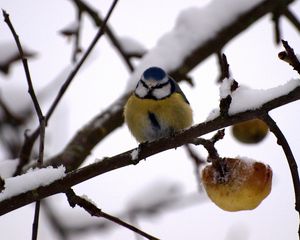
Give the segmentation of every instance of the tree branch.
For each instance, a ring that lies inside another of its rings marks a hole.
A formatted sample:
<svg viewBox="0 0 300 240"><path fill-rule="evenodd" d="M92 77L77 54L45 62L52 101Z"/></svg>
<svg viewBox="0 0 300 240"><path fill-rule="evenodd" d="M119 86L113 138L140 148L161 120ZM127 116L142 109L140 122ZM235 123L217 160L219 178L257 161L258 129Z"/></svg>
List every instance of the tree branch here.
<svg viewBox="0 0 300 240"><path fill-rule="evenodd" d="M300 73L300 62L296 55L295 54L293 48L290 47L287 41L282 40L282 43L285 49L285 51L280 52L278 55L278 56L281 60L285 61L291 65L295 71L297 71L299 75Z"/></svg>
<svg viewBox="0 0 300 240"><path fill-rule="evenodd" d="M295 198L295 208L299 215L299 220L300 218L300 183L298 169L297 164L290 147L284 135L276 123L270 116L271 115L265 114L267 115L263 115L261 119L267 124L270 130L274 134L277 139L277 143L281 146L285 154L290 170L292 178L294 188ZM299 229L298 233L300 239L300 223L299 225Z"/></svg>
<svg viewBox="0 0 300 240"><path fill-rule="evenodd" d="M75 40L74 43L74 47L72 57L72 62L75 63L76 63L78 54L79 53L81 52L80 42L81 26L82 16L82 12L79 8L77 11L77 19L76 19L78 26L74 35Z"/></svg>
<svg viewBox="0 0 300 240"><path fill-rule="evenodd" d="M94 47L105 31L105 27L109 18L111 15L118 1L119 0L114 0L102 24L102 25L88 48L82 57L68 77L63 85L59 91L58 94L55 99L47 113L45 117L45 119L46 125L52 115L58 104L77 73L82 65L85 61ZM26 138L21 150L20 157L20 163L14 175L17 175L21 173L23 166L25 166L29 161L30 154L34 143L36 139L39 136L38 131L39 133L39 128L37 128L30 136Z"/></svg>
<svg viewBox="0 0 300 240"><path fill-rule="evenodd" d="M107 24L106 26L105 33L110 41L111 41L112 45L115 46L121 57L124 61L130 72L134 71L134 67L130 60L130 56L128 56L123 49L119 41L113 32L111 28ZM83 11L90 15L94 22L97 26L101 26L103 23L103 21L98 13L87 4L83 1L79 0L72 0L77 7L81 11Z"/></svg>
<svg viewBox="0 0 300 240"><path fill-rule="evenodd" d="M75 169L80 166L95 146L113 131L124 123L123 114L123 107L131 92L127 92L117 100L117 101L87 123L71 140L62 152L50 159L47 163L47 165L57 166L63 163L68 171ZM273 11L279 4L277 1L267 0L257 5L256 7L241 15L234 21L230 24L222 29L215 37L200 45L187 57L182 62L181 66L169 74L175 79L179 80L188 75L188 72L212 54L219 51L232 39L260 18L265 15ZM286 6L293 2L292 0L286 0L283 4ZM110 110L114 108L114 112Z"/></svg>
<svg viewBox="0 0 300 240"><path fill-rule="evenodd" d="M297 87L287 94L276 98L265 103L259 108L255 110L250 110L225 117L218 117L213 120L201 123L175 135L174 137L167 138L163 138L153 142L143 144L138 156L133 162L131 153L138 150L135 149L119 154L113 157L104 159L88 166L72 171L63 178L52 183L46 186L40 187L32 191L25 192L0 202L0 215L2 215L40 199L59 193L66 191L69 188L84 181L107 172L133 164L153 155L166 150L178 147L182 145L190 142L195 138L219 129L244 121L260 117L264 115L271 110L286 104L300 99L300 87Z"/></svg>
<svg viewBox="0 0 300 240"><path fill-rule="evenodd" d="M33 86L29 69L27 60L25 56L24 55L23 49L17 33L16 32L9 18L9 15L3 10L4 21L6 22L11 31L17 46L24 69L27 81L28 87L28 91L30 95L34 105L39 121L40 126L39 127L40 142L39 147L39 156L37 162L37 167L41 167L43 163L44 151L45 128L45 118L43 114L36 96ZM36 201L36 202L34 218L32 228L32 240L37 240L40 209L40 200Z"/></svg>
<svg viewBox="0 0 300 240"><path fill-rule="evenodd" d="M293 24L296 29L300 32L300 23L296 16L287 8L286 7L283 11L284 16Z"/></svg>
<svg viewBox="0 0 300 240"><path fill-rule="evenodd" d="M81 207L87 211L91 216L101 217L124 227L148 239L153 240L158 240L158 238L154 237L147 233L125 222L118 218L108 214L104 212L92 203L81 197L77 196L73 190L69 188L66 192L66 195L68 199L70 206L74 208L77 205Z"/></svg>

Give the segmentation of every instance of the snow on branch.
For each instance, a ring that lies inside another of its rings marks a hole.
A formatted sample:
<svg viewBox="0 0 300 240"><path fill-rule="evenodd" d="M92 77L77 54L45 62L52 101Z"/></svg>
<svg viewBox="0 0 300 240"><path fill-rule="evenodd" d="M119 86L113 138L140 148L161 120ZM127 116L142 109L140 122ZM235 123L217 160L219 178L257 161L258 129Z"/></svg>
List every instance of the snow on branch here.
<svg viewBox="0 0 300 240"><path fill-rule="evenodd" d="M294 79L296 80L291 80L284 84L273 88L267 89L252 89L245 86L241 86L235 90L232 94L232 101L229 110L229 114L233 115L237 113L260 108L263 104L281 96L287 95L288 93L292 91L296 88L300 86L300 79Z"/></svg>
<svg viewBox="0 0 300 240"><path fill-rule="evenodd" d="M138 80L142 73L145 69L154 65L159 66L166 70L167 72L171 72L181 67L186 58L190 56L196 49L212 39L217 37L222 30L234 22L243 14L264 1L261 0L245 1L235 0L225 0L227 1L214 0L204 7L198 8L194 7L182 11L177 20L173 29L161 37L154 48L152 49L142 58L140 63L128 81L128 86L127 90L131 90L135 87ZM226 7L230 5L230 8Z"/></svg>
<svg viewBox="0 0 300 240"><path fill-rule="evenodd" d="M272 100L262 103L261 107L254 110L249 110L228 116L218 117L212 120L198 124L184 131L177 134L173 137L160 139L154 142L144 143L142 148L139 149L138 157L133 162L132 157L133 149L115 156L98 161L85 167L73 171L69 173L64 177L51 183L49 185L25 192L0 202L0 215L2 215L40 199L59 193L64 192L71 187L82 182L94 177L113 170L137 163L143 159L166 150L175 148L192 141L195 138L219 129L224 128L239 122L244 121L263 116L269 111L273 109L300 99L300 88L298 84L297 86L284 96L281 91Z"/></svg>
<svg viewBox="0 0 300 240"><path fill-rule="evenodd" d="M176 33L169 33L162 37L155 47L148 52L141 60L135 71L128 80L127 92L122 95L115 103L122 106L124 105L132 89L144 68L152 64L159 65L169 71L170 75L179 82L190 71L197 65L212 54L219 51L225 44L260 18L279 6L287 6L294 1L286 0L284 3L270 0L262 1L255 1L255 4L250 1L243 0L243 9L237 9L233 10L235 15L229 18L226 26L215 29L214 34L205 40L190 34L188 36L198 38L198 46L195 42L192 49L190 48L185 52L177 52L173 57L173 53L179 45L173 42L169 47L165 46L167 42ZM93 123L104 117L112 106L111 104L108 109L96 116L76 134L66 147L64 151L50 159L47 164L50 165L60 165L63 160L68 170L74 169L80 165L85 159L93 148L97 144L107 136L115 129L123 124L122 108L110 115L106 121L102 121L102 126ZM188 18L187 12L192 11L196 11L191 9L181 15L177 21L174 31L179 24L180 27L182 21L189 21L184 19ZM162 58L166 58L167 54L171 54L166 61L170 62L163 62ZM81 147L82 151L78 151L78 142L82 143ZM216 15L206 16L214 19ZM180 54L182 58L180 61L177 59ZM86 141L81 141L83 134ZM216 4L221 1L215 1L212 3ZM174 57L176 64L171 60ZM202 30L199 28L197 34ZM185 38L179 34L178 37ZM211 14L216 13L211 10ZM209 4L206 8L210 9ZM206 35L205 30L202 34ZM199 21L198 18L194 21ZM179 32L184 30L178 30ZM227 3L227 1L222 1Z"/></svg>
<svg viewBox="0 0 300 240"><path fill-rule="evenodd" d="M252 89L246 86L240 85L233 93L229 93L229 89L231 85L230 81L223 81L220 87L220 98L226 97L228 94L230 94L232 100L231 101L228 112L229 115L233 115L238 113L261 108L264 104L277 98L281 96L287 95L296 88L300 86L300 79L295 79L289 81L283 85L279 85L279 86L268 89ZM219 116L220 112L219 109L214 109L208 117L207 120L211 120Z"/></svg>
<svg viewBox="0 0 300 240"><path fill-rule="evenodd" d="M46 186L58 179L60 179L65 176L65 167L61 166L57 168L50 167L46 167L48 168L30 170L26 173L22 175L14 177L11 177L4 179L5 184L4 189L0 194L0 201L7 199L25 192L32 191L41 186Z"/></svg>
<svg viewBox="0 0 300 240"><path fill-rule="evenodd" d="M146 50L145 46L144 46L139 42L134 39L133 39L129 37L121 37L119 38L120 44L121 46L126 55L127 55L130 57L141 57L145 54L147 50Z"/></svg>

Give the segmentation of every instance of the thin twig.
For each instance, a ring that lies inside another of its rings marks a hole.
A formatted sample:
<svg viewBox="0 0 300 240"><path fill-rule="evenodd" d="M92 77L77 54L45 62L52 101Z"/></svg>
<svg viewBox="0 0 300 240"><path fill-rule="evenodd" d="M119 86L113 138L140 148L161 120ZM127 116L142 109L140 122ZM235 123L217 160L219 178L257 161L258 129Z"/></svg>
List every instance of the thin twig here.
<svg viewBox="0 0 300 240"><path fill-rule="evenodd" d="M92 203L81 197L76 195L74 191L72 189L68 189L65 193L66 193L68 200L69 203L71 207L75 207L77 205L85 209L91 216L102 217L106 219L124 227L130 230L143 236L148 239L153 240L158 240L158 238L154 237L135 227L125 222L118 218L104 212Z"/></svg>
<svg viewBox="0 0 300 240"><path fill-rule="evenodd" d="M37 201L36 201L34 214L34 218L32 226L32 240L36 240L38 236L39 221L40 207L40 203L41 201L39 200Z"/></svg>
<svg viewBox="0 0 300 240"><path fill-rule="evenodd" d="M88 48L74 68L72 72L71 72L59 91L55 99L47 113L45 117L45 124L47 125L48 120L49 120L61 99L77 73L82 65L85 61L94 47L105 31L105 27L118 1L119 0L114 0L102 24L93 40ZM33 145L36 139L39 135L39 127L29 136L27 136L21 150L20 155L20 163L14 175L15 175L19 174L22 170L23 166L27 164L29 161L30 154L32 150Z"/></svg>
<svg viewBox="0 0 300 240"><path fill-rule="evenodd" d="M295 54L293 48L290 47L287 41L283 40L282 39L282 43L285 49L285 51L279 53L278 56L281 60L285 61L291 65L294 69L295 70L300 74L300 64L299 60Z"/></svg>
<svg viewBox="0 0 300 240"><path fill-rule="evenodd" d="M12 33L19 51L20 57L22 61L27 81L28 87L28 91L31 97L40 123L39 130L40 137L39 154L37 165L39 167L41 167L43 163L44 151L45 128L45 119L41 109L34 90L28 65L27 59L24 55L23 49L18 36L9 18L9 15L3 10L4 21L6 22ZM37 239L38 231L39 220L40 208L40 200L36 201L36 202L34 218L32 228L32 240L36 240Z"/></svg>
<svg viewBox="0 0 300 240"><path fill-rule="evenodd" d="M281 37L282 33L281 35L280 23L281 11L280 11L277 9L276 8L273 12L272 19L274 23L274 29L275 39L275 43L278 44L280 43Z"/></svg>
<svg viewBox="0 0 300 240"><path fill-rule="evenodd" d="M194 167L194 171L199 192L200 191L202 191L202 184L200 180L201 179L200 174L200 167L207 162L201 157L192 149L190 145L186 144L184 146L186 150L193 162Z"/></svg>
<svg viewBox="0 0 300 240"><path fill-rule="evenodd" d="M74 36L75 38L73 54L72 59L73 63L76 63L78 54L81 50L80 43L80 39L81 25L82 15L82 11L83 10L79 9L77 11L77 20L76 18L77 24L77 28Z"/></svg>
<svg viewBox="0 0 300 240"><path fill-rule="evenodd" d="M215 147L215 143L220 140L225 136L225 129L221 129L223 130L218 130L216 134L210 139L196 138L190 142L196 145L201 145L206 149L208 153L208 157L207 160L213 164L219 172L221 176L225 176L225 173L223 164L223 160L219 155L216 148Z"/></svg>
<svg viewBox="0 0 300 240"><path fill-rule="evenodd" d="M26 77L29 89L28 90L34 104L35 109L39 118L42 118L43 115L37 99L34 91L32 83L29 69L28 65L27 60L24 55L23 50L23 49L19 40L19 37L16 32L9 18L9 14L4 10L2 10L3 16L4 16L4 20L7 24L12 33L17 46L20 54L20 57L22 61Z"/></svg>
<svg viewBox="0 0 300 240"><path fill-rule="evenodd" d="M300 23L296 16L287 8L284 9L282 14L293 24L296 29L300 32Z"/></svg>
<svg viewBox="0 0 300 240"><path fill-rule="evenodd" d="M155 203L151 202L147 202L142 208L134 208L129 207L125 209L125 211L117 214L118 217L122 219L128 219L129 222L139 228L139 227L135 220L140 217L149 219L149 218L157 216L166 212L167 211L174 211L181 210L185 208L200 204L208 199L201 197L204 195L200 195L203 191L201 192L195 192L182 195L178 197L172 197L171 195L169 200L162 200L159 202L155 200ZM67 240L69 235L83 234L90 231L106 232L112 228L117 225L113 223L104 219L101 221L85 222L70 224L63 219L47 201L43 201L42 206L48 221L49 221L51 226L56 232L61 240ZM138 234L134 235L144 238Z"/></svg>
<svg viewBox="0 0 300 240"><path fill-rule="evenodd" d="M127 54L125 52L121 44L116 36L113 32L111 28L107 24L106 27L105 32L108 38L115 47L117 49L129 70L131 73L134 69L134 67L132 63L131 64L130 56ZM93 9L86 3L84 1L78 0L72 0L77 7L79 9L89 14L90 16L94 21L97 26L102 26L104 20L102 20L98 13Z"/></svg>
<svg viewBox="0 0 300 240"><path fill-rule="evenodd" d="M295 208L297 212L298 210L299 216L299 221L300 219L300 183L298 169L297 164L291 149L284 135L274 120L267 114L262 116L262 120L267 124L270 130L275 136L277 138L277 142L282 148L285 154L290 170L292 177L294 189L295 197ZM299 229L298 233L300 239L300 220L299 223Z"/></svg>
<svg viewBox="0 0 300 240"><path fill-rule="evenodd" d="M229 69L229 65L227 61L226 55L221 53L222 52L218 51L217 54L218 63L220 75L217 82L220 83L222 82L224 78L229 78L230 76Z"/></svg>

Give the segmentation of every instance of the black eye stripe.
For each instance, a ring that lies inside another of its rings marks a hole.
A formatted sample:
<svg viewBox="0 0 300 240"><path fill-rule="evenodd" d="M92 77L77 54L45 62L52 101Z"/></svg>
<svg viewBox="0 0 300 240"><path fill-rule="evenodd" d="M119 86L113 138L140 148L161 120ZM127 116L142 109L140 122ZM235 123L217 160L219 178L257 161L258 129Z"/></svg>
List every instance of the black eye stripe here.
<svg viewBox="0 0 300 240"><path fill-rule="evenodd" d="M149 89L148 85L142 80L140 80L140 81L145 88Z"/></svg>
<svg viewBox="0 0 300 240"><path fill-rule="evenodd" d="M170 84L169 81L168 82L161 84L156 85L155 88L156 89L162 88L167 85Z"/></svg>
<svg viewBox="0 0 300 240"><path fill-rule="evenodd" d="M171 83L168 81L167 82L160 84L157 85L153 88L156 89L163 88L165 86ZM140 80L141 83L145 88L150 89L150 87L142 80Z"/></svg>

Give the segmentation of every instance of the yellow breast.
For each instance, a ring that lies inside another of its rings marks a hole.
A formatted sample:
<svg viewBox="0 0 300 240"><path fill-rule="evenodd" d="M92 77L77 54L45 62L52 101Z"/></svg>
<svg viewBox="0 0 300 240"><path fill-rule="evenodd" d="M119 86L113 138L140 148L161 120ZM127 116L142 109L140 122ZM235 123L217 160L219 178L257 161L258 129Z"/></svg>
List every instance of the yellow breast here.
<svg viewBox="0 0 300 240"><path fill-rule="evenodd" d="M133 94L128 100L126 104L124 109L124 113L125 121L134 137L140 142L149 141L155 140L157 138L162 137L166 135L172 131L176 131L187 128L191 126L193 121L192 115L192 111L189 104L185 102L182 96L178 93L173 93L170 97L160 100L146 99L142 99L137 97ZM154 114L160 126L159 130L154 128L149 117L149 113Z"/></svg>

